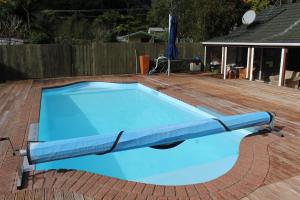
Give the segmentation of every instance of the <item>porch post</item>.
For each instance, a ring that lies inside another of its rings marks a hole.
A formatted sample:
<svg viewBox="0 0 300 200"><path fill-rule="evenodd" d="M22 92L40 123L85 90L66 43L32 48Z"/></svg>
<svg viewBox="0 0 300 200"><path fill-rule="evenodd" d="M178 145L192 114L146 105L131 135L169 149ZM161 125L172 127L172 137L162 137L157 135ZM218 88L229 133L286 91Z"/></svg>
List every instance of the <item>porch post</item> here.
<svg viewBox="0 0 300 200"><path fill-rule="evenodd" d="M227 66L226 68L227 64L227 53L228 47L226 47L228 46L224 47L224 57L223 70L224 70L223 74L223 76L224 74L223 79L226 80L227 70Z"/></svg>
<svg viewBox="0 0 300 200"><path fill-rule="evenodd" d="M246 74L246 79L250 78L249 77L249 72L250 60L250 56L251 52L250 49L252 48L248 47L247 57L247 61Z"/></svg>
<svg viewBox="0 0 300 200"><path fill-rule="evenodd" d="M206 65L206 46L204 46L204 56L203 63L205 67Z"/></svg>
<svg viewBox="0 0 300 200"><path fill-rule="evenodd" d="M167 75L170 76L170 68L171 62L169 58L168 61L168 66Z"/></svg>
<svg viewBox="0 0 300 200"><path fill-rule="evenodd" d="M221 64L221 71L220 69L221 73L222 75L223 73L223 71L224 67L223 69L224 63L224 48L222 45L222 51Z"/></svg>
<svg viewBox="0 0 300 200"><path fill-rule="evenodd" d="M254 58L254 47L251 48L250 64L250 70L249 74L250 72L250 76L249 80L252 81L253 81L253 72Z"/></svg>
<svg viewBox="0 0 300 200"><path fill-rule="evenodd" d="M208 47L204 46L204 63L203 61L204 66L204 70L202 71L206 71L205 70L207 59L207 48Z"/></svg>
<svg viewBox="0 0 300 200"><path fill-rule="evenodd" d="M285 77L286 63L287 52L287 48L282 48L281 53L281 59L280 66L279 79L278 86L284 86Z"/></svg>
<svg viewBox="0 0 300 200"><path fill-rule="evenodd" d="M262 72L263 58L263 48L261 48L261 52L260 63L259 78L260 82L262 79Z"/></svg>

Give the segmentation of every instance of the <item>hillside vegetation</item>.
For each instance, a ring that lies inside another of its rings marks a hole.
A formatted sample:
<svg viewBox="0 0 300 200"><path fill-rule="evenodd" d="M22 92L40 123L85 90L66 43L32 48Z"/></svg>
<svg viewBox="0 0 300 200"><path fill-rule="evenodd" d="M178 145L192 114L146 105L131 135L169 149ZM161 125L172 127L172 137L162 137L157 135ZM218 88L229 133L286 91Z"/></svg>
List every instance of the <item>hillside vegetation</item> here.
<svg viewBox="0 0 300 200"><path fill-rule="evenodd" d="M0 0L0 37L13 37L26 39L32 43L85 43L93 41L114 42L116 37L141 30L146 31L150 27L168 27L168 14L173 12L178 18L178 35L179 41L192 41L196 42L223 35L228 33L236 26L241 25L241 17L244 12L251 8L259 11L270 3L270 0L162 0L61 0Z"/></svg>

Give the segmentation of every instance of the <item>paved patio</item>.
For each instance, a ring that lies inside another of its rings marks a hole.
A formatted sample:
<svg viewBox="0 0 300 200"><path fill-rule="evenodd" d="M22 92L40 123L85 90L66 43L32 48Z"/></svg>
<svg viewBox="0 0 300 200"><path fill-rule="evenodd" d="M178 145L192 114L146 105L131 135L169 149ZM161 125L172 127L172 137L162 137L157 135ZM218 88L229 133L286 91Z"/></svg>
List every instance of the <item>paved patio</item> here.
<svg viewBox="0 0 300 200"><path fill-rule="evenodd" d="M273 134L263 135L254 135L246 138L241 142L239 159L236 164L229 172L217 179L206 183L175 187L143 184L115 179L79 171L62 171L33 172L25 175L26 179L22 190L16 190L16 183L17 171L22 159L12 156L12 151L6 143L0 144L0 199L243 199L247 200L262 199L300 199L300 193L300 138L300 108L299 103L300 91L287 88L281 88L261 83L238 80L222 80L199 75L178 74L168 77L163 75L157 76L111 76L67 78L35 81L31 80L10 82L0 86L0 137L7 136L11 137L16 147L25 148L29 124L38 122L41 87L46 87L71 83L86 80L114 82L136 81L193 105L198 106L206 106L225 114L232 114L266 110L277 112L276 125L285 135L284 139Z"/></svg>

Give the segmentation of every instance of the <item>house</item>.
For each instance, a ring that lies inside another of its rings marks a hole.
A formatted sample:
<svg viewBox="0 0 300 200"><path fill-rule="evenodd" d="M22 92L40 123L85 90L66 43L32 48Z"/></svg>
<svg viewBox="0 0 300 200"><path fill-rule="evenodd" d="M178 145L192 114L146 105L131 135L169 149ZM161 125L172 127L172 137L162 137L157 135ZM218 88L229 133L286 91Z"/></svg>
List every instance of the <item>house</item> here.
<svg viewBox="0 0 300 200"><path fill-rule="evenodd" d="M228 73L230 66L240 66L245 68L245 77L251 81L256 80L274 84L281 86L286 86L299 88L300 72L300 2L291 3L274 6L269 7L256 16L254 22L248 25L244 24L237 28L229 34L225 36L216 38L203 42L205 49L204 63L220 62L220 71L224 79L228 78Z"/></svg>
<svg viewBox="0 0 300 200"><path fill-rule="evenodd" d="M0 45L17 45L24 44L24 40L16 38L0 38Z"/></svg>
<svg viewBox="0 0 300 200"><path fill-rule="evenodd" d="M118 42L127 42L125 43L134 42L153 42L151 43L159 42L163 42L163 39L162 39L156 35L152 34L143 31L139 31L137 32L122 36L118 36L117 39Z"/></svg>
<svg viewBox="0 0 300 200"><path fill-rule="evenodd" d="M148 29L148 33L151 34L156 34L154 35L158 34L162 34L167 32L169 30L167 28L155 27L151 27Z"/></svg>

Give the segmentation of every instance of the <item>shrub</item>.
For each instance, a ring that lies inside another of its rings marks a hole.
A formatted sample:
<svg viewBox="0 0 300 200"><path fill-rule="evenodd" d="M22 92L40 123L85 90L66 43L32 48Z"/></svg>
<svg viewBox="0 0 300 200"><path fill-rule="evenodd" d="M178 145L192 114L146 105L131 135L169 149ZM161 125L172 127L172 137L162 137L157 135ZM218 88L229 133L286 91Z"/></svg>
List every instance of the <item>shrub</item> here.
<svg viewBox="0 0 300 200"><path fill-rule="evenodd" d="M28 40L29 39L31 43L36 44L43 44L48 43L50 42L50 38L46 33L35 31L31 31L30 33L29 31L29 36Z"/></svg>

